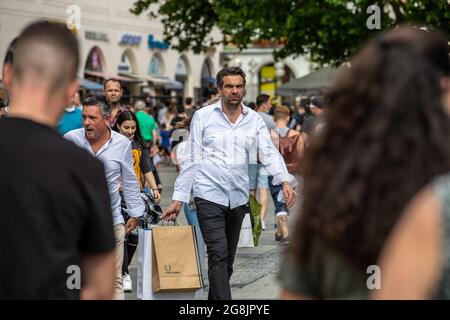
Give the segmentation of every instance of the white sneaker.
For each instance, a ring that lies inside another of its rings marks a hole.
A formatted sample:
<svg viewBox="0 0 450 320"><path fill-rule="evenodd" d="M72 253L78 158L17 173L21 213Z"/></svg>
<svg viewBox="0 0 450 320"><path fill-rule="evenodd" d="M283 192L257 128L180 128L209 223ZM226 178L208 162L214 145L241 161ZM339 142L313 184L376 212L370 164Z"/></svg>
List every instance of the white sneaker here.
<svg viewBox="0 0 450 320"><path fill-rule="evenodd" d="M267 230L266 227L266 223L263 221L261 221L262 229L263 231Z"/></svg>
<svg viewBox="0 0 450 320"><path fill-rule="evenodd" d="M124 292L132 292L132 283L131 278L129 274L124 274L123 277L123 286Z"/></svg>

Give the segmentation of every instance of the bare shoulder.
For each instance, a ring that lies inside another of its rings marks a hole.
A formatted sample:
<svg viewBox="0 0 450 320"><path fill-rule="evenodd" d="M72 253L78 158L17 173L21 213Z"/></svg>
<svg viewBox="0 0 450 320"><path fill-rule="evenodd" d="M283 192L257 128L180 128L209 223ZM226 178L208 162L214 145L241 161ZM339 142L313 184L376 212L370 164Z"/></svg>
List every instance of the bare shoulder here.
<svg viewBox="0 0 450 320"><path fill-rule="evenodd" d="M418 242L422 236L425 238L440 231L442 222L441 205L432 188L431 187L427 187L416 195L407 206L399 221L399 222L395 229L399 232L417 232L414 237Z"/></svg>
<svg viewBox="0 0 450 320"><path fill-rule="evenodd" d="M438 284L442 265L443 251L443 236L441 205L431 187L426 187L413 198L405 209L384 245L380 257L381 279L382 287L374 293L374 298L381 299L427 299L432 298Z"/></svg>

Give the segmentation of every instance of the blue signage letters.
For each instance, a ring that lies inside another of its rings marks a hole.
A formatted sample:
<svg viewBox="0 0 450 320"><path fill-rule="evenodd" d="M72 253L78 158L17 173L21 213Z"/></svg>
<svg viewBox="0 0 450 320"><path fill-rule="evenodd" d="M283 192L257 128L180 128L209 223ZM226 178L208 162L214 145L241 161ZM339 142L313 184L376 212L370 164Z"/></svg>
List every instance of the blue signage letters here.
<svg viewBox="0 0 450 320"><path fill-rule="evenodd" d="M120 39L120 44L138 45L142 42L141 41L142 37L141 36L129 34L125 33L124 35L123 33L121 40Z"/></svg>
<svg viewBox="0 0 450 320"><path fill-rule="evenodd" d="M149 34L148 37L148 48L151 49L158 49L165 50L169 48L169 47L168 43L155 40L154 39L153 35Z"/></svg>

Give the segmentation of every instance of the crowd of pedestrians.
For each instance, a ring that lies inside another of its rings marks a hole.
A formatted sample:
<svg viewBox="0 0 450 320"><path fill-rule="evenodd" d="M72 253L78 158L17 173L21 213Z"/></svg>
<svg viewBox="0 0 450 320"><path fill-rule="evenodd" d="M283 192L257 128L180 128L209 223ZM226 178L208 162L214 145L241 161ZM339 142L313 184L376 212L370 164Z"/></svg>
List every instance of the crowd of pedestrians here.
<svg viewBox="0 0 450 320"><path fill-rule="evenodd" d="M152 105L146 97L124 105L122 83L115 78L105 79L103 95L80 96L76 77L79 61L77 38L62 25L40 21L27 27L12 44L3 65L2 77L8 93L7 110L2 96L0 127L0 149L5 156L0 158L0 193L10 200L0 202L0 211L6 239L17 239L14 243L1 241L0 299L124 299L124 292L133 291L129 268L139 241L137 229L146 212L143 194L159 205L164 188L160 180L161 165L171 165L178 171L171 203L162 214L162 219L175 220L182 209L189 224L195 226L201 268L209 283L208 300L232 300L230 284L243 219L251 210L249 200L253 195L261 206L259 217L263 231L273 228L267 224L267 215L275 216L274 240L280 244L283 253L278 280L282 288L280 297L288 299L397 298L450 298L449 226L450 216L450 147L447 141L450 134L450 63L448 42L440 33L404 26L377 36L351 60L351 67L343 70L327 93L303 97L293 106L280 103L265 93L258 95L255 101L245 101L246 75L240 67L224 67L216 75L216 85L207 101L198 102L187 96L182 104ZM381 287L373 292L367 285L367 268L376 265L381 267ZM74 290L67 286L67 267L79 266L83 275L82 285ZM290 214L298 195L301 199L298 219L290 221ZM19 224L25 229L19 238L13 235ZM274 212L268 212L269 201L273 202Z"/></svg>

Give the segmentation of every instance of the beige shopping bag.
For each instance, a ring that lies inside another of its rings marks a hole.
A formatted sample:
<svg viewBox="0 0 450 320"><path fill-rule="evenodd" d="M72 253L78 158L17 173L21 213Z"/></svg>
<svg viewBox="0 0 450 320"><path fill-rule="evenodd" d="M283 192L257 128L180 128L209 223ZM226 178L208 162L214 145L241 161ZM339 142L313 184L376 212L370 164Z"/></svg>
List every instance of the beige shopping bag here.
<svg viewBox="0 0 450 320"><path fill-rule="evenodd" d="M187 291L193 291L197 290L203 286L201 277L199 259L196 244L195 232L192 226L154 226L152 230L153 246L153 272L152 276L153 292L160 292Z"/></svg>

